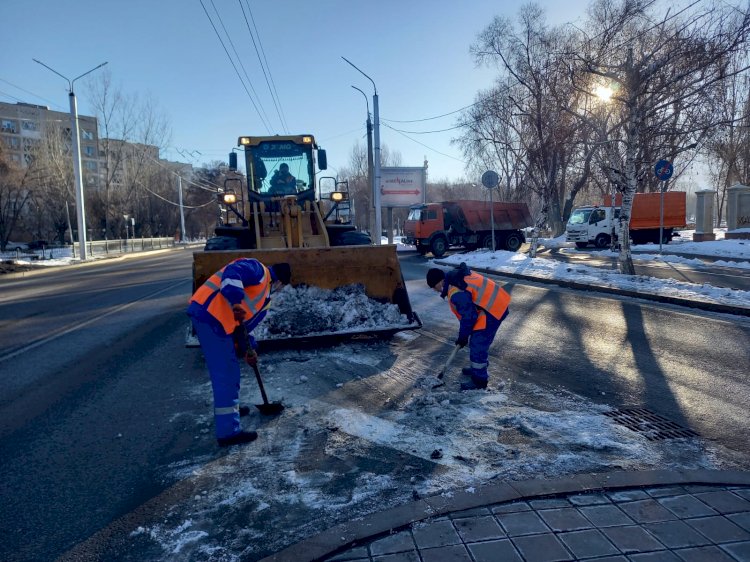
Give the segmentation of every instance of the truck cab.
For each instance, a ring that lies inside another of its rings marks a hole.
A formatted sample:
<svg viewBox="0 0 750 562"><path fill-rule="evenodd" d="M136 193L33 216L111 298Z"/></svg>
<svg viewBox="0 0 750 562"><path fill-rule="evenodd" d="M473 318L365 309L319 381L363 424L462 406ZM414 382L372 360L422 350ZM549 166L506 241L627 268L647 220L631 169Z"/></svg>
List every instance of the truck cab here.
<svg viewBox="0 0 750 562"><path fill-rule="evenodd" d="M441 234L444 230L444 221L442 204L432 204L418 205L410 208L410 211L404 224L404 243L416 246L419 253L423 255L431 250L431 242L435 234Z"/></svg>
<svg viewBox="0 0 750 562"><path fill-rule="evenodd" d="M614 220L612 207L594 206L586 206L574 209L566 225L566 241L575 243L578 248L585 248L588 244L592 244L598 248L607 248L615 234L614 229L620 214L620 207L614 207Z"/></svg>

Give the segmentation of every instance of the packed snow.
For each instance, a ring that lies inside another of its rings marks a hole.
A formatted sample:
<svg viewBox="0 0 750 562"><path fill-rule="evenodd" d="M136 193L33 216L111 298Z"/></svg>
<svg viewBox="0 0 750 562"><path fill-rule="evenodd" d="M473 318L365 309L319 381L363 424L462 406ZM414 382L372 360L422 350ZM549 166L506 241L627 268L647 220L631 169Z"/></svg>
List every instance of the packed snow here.
<svg viewBox="0 0 750 562"><path fill-rule="evenodd" d="M654 295L682 298L739 307L750 307L750 292L734 289L695 284L671 279L662 279L640 275L630 276L621 274L616 270L562 262L543 257L530 258L527 254L502 251L478 250L474 252L455 254L433 261L439 265L457 265L464 261L469 267L500 273L510 273L552 280L570 281L585 285L626 290ZM722 238L712 242L679 242L663 246L663 254L650 253L659 249L658 244L639 245L633 253L633 260L682 264L698 267L731 267L741 269L750 269L750 240L727 240ZM582 251L575 248L575 244L565 242L565 236L552 239L539 239L540 249L553 248L565 253L581 255ZM731 257L738 261L720 261L709 264L696 258L688 258L665 252L716 257ZM595 252L597 256L615 257L616 253L607 250Z"/></svg>

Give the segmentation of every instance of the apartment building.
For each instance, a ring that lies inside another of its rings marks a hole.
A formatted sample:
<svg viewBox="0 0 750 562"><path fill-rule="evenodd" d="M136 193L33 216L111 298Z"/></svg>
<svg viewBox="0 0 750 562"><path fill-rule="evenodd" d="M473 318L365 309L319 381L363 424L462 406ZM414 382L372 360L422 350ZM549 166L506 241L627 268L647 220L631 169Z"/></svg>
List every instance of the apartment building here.
<svg viewBox="0 0 750 562"><path fill-rule="evenodd" d="M11 161L23 167L29 166L35 150L42 142L46 135L58 131L62 131L69 148L71 140L71 120L70 113L50 110L47 106L38 105L22 102L12 103L0 102L0 139ZM78 115L79 123L83 182L85 187L97 188L99 184L100 162L97 120L94 116Z"/></svg>

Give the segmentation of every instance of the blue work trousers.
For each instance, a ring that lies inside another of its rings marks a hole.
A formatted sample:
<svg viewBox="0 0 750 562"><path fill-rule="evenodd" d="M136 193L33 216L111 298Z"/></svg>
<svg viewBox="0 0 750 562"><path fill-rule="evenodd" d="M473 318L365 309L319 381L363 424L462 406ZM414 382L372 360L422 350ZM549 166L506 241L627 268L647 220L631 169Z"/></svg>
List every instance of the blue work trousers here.
<svg viewBox="0 0 750 562"><path fill-rule="evenodd" d="M235 353L232 335L217 333L217 327L192 316L191 318L205 358L212 383L214 399L215 430L217 438L227 438L240 432L239 400L240 378L240 366Z"/></svg>
<svg viewBox="0 0 750 562"><path fill-rule="evenodd" d="M487 320L486 327L481 330L473 331L469 340L469 351L472 373L472 377L482 380L488 380L488 367L489 349L503 320L508 316L507 309L500 321L487 313Z"/></svg>

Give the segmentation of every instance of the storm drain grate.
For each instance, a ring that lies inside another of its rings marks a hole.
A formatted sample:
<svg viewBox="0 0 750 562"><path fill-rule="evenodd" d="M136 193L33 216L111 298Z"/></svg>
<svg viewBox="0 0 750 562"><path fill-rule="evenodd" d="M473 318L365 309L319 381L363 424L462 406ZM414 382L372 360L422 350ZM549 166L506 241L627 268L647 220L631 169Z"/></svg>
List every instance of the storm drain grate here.
<svg viewBox="0 0 750 562"><path fill-rule="evenodd" d="M700 435L692 430L684 427L645 408L630 408L624 409L613 410L604 414L611 418L616 422L634 431L643 434L649 441L656 441L670 439L698 437Z"/></svg>

